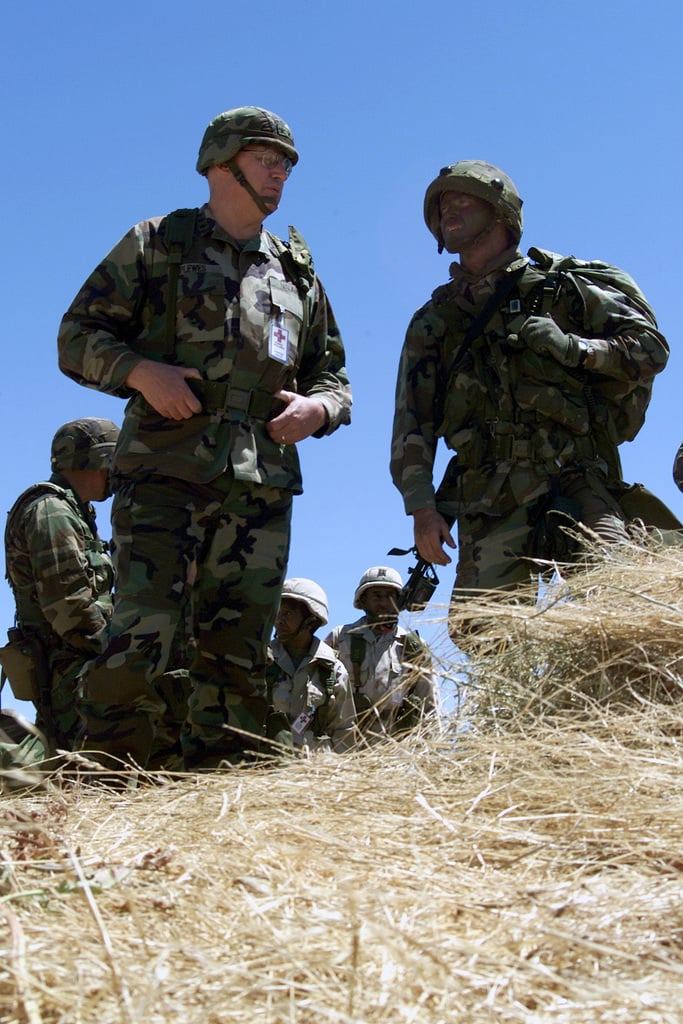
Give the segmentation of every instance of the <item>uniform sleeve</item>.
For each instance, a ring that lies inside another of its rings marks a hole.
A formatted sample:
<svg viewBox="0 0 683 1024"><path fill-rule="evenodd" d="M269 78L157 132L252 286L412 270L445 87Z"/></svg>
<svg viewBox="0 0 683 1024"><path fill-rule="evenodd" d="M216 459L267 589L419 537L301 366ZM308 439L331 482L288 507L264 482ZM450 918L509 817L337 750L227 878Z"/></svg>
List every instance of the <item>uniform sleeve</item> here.
<svg viewBox="0 0 683 1024"><path fill-rule="evenodd" d="M79 384L121 397L129 397L134 393L123 384L129 373L140 360L140 356L129 347L127 339L136 337L140 333L142 310L147 287L147 274L145 264L145 247L149 242L150 221L135 226L124 236L86 280L70 305L62 320L58 336L59 368Z"/></svg>
<svg viewBox="0 0 683 1024"><path fill-rule="evenodd" d="M103 605L98 602L92 572L86 557L87 538L82 523L66 503L51 497L45 497L34 503L27 511L25 519L25 531L35 583L37 600L41 610L51 627L66 643L77 649L96 652L99 648L98 636L107 625L108 615Z"/></svg>
<svg viewBox="0 0 683 1024"><path fill-rule="evenodd" d="M608 286L601 286L573 274L571 280L565 287L570 316L583 335L591 340L592 358L589 371L620 381L631 383L650 380L665 368L670 353L667 341L657 328L656 322L643 311L636 310L620 292Z"/></svg>
<svg viewBox="0 0 683 1024"><path fill-rule="evenodd" d="M443 330L426 306L417 312L409 325L400 358L396 385L390 468L392 480L402 495L406 513L410 514L421 508L435 507L435 491L433 481L433 469L437 440L437 431L441 418L442 395L439 383L442 378L440 353Z"/></svg>
<svg viewBox="0 0 683 1024"><path fill-rule="evenodd" d="M350 422L352 399L350 386L345 364L345 353L341 335L330 304L321 282L316 276L311 301L310 318L303 344L303 352L298 371L298 392L321 401L327 413L327 425L314 436L323 436Z"/></svg>

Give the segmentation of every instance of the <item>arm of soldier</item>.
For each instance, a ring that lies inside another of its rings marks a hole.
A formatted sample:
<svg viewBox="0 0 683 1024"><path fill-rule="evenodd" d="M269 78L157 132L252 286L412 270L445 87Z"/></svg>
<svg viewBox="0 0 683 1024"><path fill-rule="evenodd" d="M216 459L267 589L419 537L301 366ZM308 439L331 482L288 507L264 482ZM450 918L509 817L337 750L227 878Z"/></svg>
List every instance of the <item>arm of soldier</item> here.
<svg viewBox="0 0 683 1024"><path fill-rule="evenodd" d="M440 426L444 372L441 363L440 344L443 328L431 318L427 306L415 314L409 326L401 353L397 375L391 449L390 470L393 482L402 495L406 513L410 515L421 509L435 509L435 490L433 480L433 470L437 441L437 431Z"/></svg>
<svg viewBox="0 0 683 1024"><path fill-rule="evenodd" d="M356 715L350 680L344 667L338 659L335 664L334 705L331 715L329 726L329 733L332 746L335 752L340 753L346 752L354 746L355 736L355 723Z"/></svg>
<svg viewBox="0 0 683 1024"><path fill-rule="evenodd" d="M28 511L25 523L26 534L35 581L37 599L41 610L52 628L70 646L91 652L99 650L99 637L109 621L105 606L99 603L92 573L86 557L86 536L81 522L66 503L50 495L38 500Z"/></svg>
<svg viewBox="0 0 683 1024"><path fill-rule="evenodd" d="M583 311L583 326L588 338L589 352L584 363L586 369L621 381L632 382L651 379L665 368L669 354L669 347L665 337L658 331L656 322L644 312L638 312L622 298L618 292L577 278L574 283L581 296Z"/></svg>
<svg viewBox="0 0 683 1024"><path fill-rule="evenodd" d="M201 379L199 369L170 365L147 359L140 359L127 375L125 381L127 388L139 392L145 399L161 416L174 420L185 420L202 411L202 404L185 382L188 378Z"/></svg>
<svg viewBox="0 0 683 1024"><path fill-rule="evenodd" d="M321 282L316 278L310 302L310 319L301 342L302 351L297 374L298 393L280 391L274 396L286 402L286 408L266 426L273 441L281 443L284 434L287 443L295 443L309 436L321 437L332 433L340 426L350 423L352 399L350 386L345 364L345 352L338 326Z"/></svg>
<svg viewBox="0 0 683 1024"><path fill-rule="evenodd" d="M413 512L414 536L415 545L420 555L425 561L439 565L447 565L451 563L451 558L444 549L444 544L453 549L457 548L456 543L450 531L448 524L441 514L433 507L418 509Z"/></svg>
<svg viewBox="0 0 683 1024"><path fill-rule="evenodd" d="M127 339L138 336L143 329L143 315L148 296L149 277L147 271L147 263L156 244L158 220L142 222L129 230L88 277L64 314L58 334L58 353L60 370L79 384L121 397L130 397L133 392L126 382L129 375L140 361L142 357L129 346ZM154 301L163 302L163 295L158 295Z"/></svg>
<svg viewBox="0 0 683 1024"><path fill-rule="evenodd" d="M648 381L665 367L669 352L668 345L653 319L644 312L637 311L618 291L573 276L564 281L552 314L542 317L534 316L527 318L518 336L534 351L550 355L563 365L582 368L619 381L634 383Z"/></svg>

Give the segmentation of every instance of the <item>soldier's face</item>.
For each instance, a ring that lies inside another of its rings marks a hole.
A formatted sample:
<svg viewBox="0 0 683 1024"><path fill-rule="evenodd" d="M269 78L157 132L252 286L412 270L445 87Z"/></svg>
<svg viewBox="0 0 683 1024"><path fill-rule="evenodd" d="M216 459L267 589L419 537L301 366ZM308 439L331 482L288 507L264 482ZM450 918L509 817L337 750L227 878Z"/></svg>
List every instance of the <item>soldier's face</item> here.
<svg viewBox="0 0 683 1024"><path fill-rule="evenodd" d="M451 253L459 253L478 238L496 219L496 213L493 206L481 198L456 191L446 191L440 197L440 227L446 250Z"/></svg>
<svg viewBox="0 0 683 1024"><path fill-rule="evenodd" d="M269 201L275 208L279 204L285 183L289 175L290 162L284 159L284 154L275 147L261 146L253 144L239 151L235 158L236 163L258 195ZM265 155L267 164L270 158L278 158L276 163L270 166L265 166L262 159Z"/></svg>
<svg viewBox="0 0 683 1024"><path fill-rule="evenodd" d="M391 587L378 586L368 588L363 595L363 608L369 621L373 622L390 621L394 620L398 617L397 592Z"/></svg>
<svg viewBox="0 0 683 1024"><path fill-rule="evenodd" d="M303 624L310 613L300 602L283 597L275 621L275 632L278 639L283 642L299 635Z"/></svg>

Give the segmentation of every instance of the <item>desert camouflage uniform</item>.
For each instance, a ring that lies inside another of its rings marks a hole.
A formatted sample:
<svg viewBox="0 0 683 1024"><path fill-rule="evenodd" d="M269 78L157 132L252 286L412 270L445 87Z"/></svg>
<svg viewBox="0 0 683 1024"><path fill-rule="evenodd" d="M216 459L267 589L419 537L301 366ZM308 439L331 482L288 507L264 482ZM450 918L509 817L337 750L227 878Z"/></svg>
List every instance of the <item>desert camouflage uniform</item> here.
<svg viewBox="0 0 683 1024"><path fill-rule="evenodd" d="M580 278L564 279L553 299L551 314L561 329L590 339L595 361L590 369L568 369L549 355L538 355L514 339L533 309L532 298L543 285L545 275L514 247L503 254L485 277L474 279L455 262L450 266L451 281L435 291L430 301L416 312L408 328L398 371L391 465L392 479L402 494L407 514L434 506L447 518L458 521L459 557L453 598L467 589L508 587L529 579L528 557L555 557L539 531L544 511L551 502L607 539L625 539L620 508L609 490L622 479L616 433L606 403L599 398L609 388L614 405L640 381L649 380L666 366L668 346L652 321L634 311L614 290ZM483 331L468 345L463 345L464 334L507 275L520 269L522 275ZM456 453L436 494L433 479L434 460L439 437Z"/></svg>
<svg viewBox="0 0 683 1024"><path fill-rule="evenodd" d="M432 670L431 657L428 646L413 633L411 638L419 654L406 649L407 630L398 624L392 629L372 626L365 615L353 623L335 627L326 638L326 642L336 651L350 678L358 717L358 725L366 739L376 739L386 735L398 734L415 725L424 717L435 714L439 706L438 685ZM361 638L362 661L354 663L354 647L352 639L354 635Z"/></svg>
<svg viewBox="0 0 683 1024"><path fill-rule="evenodd" d="M272 640L271 649L273 667L269 667L267 674L273 681L268 684L275 713L285 714L293 727L292 736L294 749L346 751L353 746L355 711L347 672L333 650L324 642L314 637L309 651L299 664L295 665L290 655L278 639ZM299 719L302 715L310 720L304 723ZM301 728L296 727L297 718L301 723Z"/></svg>
<svg viewBox="0 0 683 1024"><path fill-rule="evenodd" d="M51 680L51 708L37 707L36 725L44 731L51 719L56 747L73 750L81 727L76 705L76 678L85 661L103 649L106 628L111 616L112 565L106 546L97 533L94 508L91 503L82 502L60 473L53 473L48 483L35 484L18 498L9 515L5 535L6 571L15 598L17 623L38 636L46 653Z"/></svg>
<svg viewBox="0 0 683 1024"><path fill-rule="evenodd" d="M317 437L349 421L351 402L341 337L322 285L316 276L296 278L282 256L283 244L266 230L243 245L230 238L203 207L196 212L194 239L179 268L174 363L201 370L203 412L181 422L163 418L123 382L141 356L162 360L165 341L167 254L163 233L164 217L146 221L131 229L87 280L64 317L59 336L60 369L81 384L130 399L114 461L116 491L112 512L117 599L110 646L85 673L84 706L89 747L145 763L159 706L153 682L165 669L175 629L191 597L197 648L191 670L193 690L183 741L187 767L210 767L225 759L237 759L249 742L230 732L232 726L254 736L262 735L266 706L264 683L265 651L272 627L288 557L292 495L303 491L296 447L277 445L267 434L266 421L274 410L272 394L283 387L317 399L326 407L327 423ZM289 331L287 364L268 357L268 336L274 322Z"/></svg>

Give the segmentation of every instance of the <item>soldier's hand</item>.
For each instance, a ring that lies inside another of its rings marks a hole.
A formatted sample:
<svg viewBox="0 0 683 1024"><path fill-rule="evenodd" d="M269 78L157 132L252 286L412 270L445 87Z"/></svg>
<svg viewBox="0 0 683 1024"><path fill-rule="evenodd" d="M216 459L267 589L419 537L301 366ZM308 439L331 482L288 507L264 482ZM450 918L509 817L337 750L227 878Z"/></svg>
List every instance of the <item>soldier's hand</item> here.
<svg viewBox="0 0 683 1024"><path fill-rule="evenodd" d="M284 390L280 390L274 394L274 398L286 403L286 408L266 424L267 431L272 440L279 444L292 444L302 440L321 429L327 421L327 413L323 403L315 399Z"/></svg>
<svg viewBox="0 0 683 1024"><path fill-rule="evenodd" d="M561 364L570 367L577 367L581 361L587 343L573 334L565 333L549 315L541 317L533 316L526 319L519 332L519 338L533 351L539 354L549 355Z"/></svg>
<svg viewBox="0 0 683 1024"><path fill-rule="evenodd" d="M444 543L455 550L456 544L445 520L435 508L425 508L413 512L415 545L420 555L425 561L439 565L448 565L451 561L450 556L444 551Z"/></svg>
<svg viewBox="0 0 683 1024"><path fill-rule="evenodd" d="M184 420L202 411L202 404L184 381L188 378L201 379L201 373L195 368L189 368L161 363L152 360L142 359L129 373L125 382L127 386L141 393L145 399L160 415L173 420Z"/></svg>

